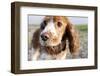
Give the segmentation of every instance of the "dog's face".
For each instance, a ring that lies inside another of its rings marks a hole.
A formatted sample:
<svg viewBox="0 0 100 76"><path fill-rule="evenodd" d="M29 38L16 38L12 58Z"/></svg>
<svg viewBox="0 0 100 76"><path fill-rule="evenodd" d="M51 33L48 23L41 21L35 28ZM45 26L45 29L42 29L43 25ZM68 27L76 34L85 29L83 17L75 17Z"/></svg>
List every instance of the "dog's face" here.
<svg viewBox="0 0 100 76"><path fill-rule="evenodd" d="M61 43L62 38L66 29L67 24L67 20L66 17L60 16L46 16L41 24L40 30L41 28L40 39L40 44L43 46L55 46Z"/></svg>

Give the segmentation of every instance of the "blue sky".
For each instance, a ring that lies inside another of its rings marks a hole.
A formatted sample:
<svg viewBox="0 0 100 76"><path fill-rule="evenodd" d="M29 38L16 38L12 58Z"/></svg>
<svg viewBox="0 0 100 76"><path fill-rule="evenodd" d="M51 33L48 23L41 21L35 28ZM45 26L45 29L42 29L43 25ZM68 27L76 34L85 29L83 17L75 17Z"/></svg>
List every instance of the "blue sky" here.
<svg viewBox="0 0 100 76"><path fill-rule="evenodd" d="M68 17L70 21L74 24L88 24L88 18L86 17L76 17L72 16L74 17ZM32 15L28 16L29 20L28 18L28 23L31 24L39 25L42 21L45 16L37 16Z"/></svg>

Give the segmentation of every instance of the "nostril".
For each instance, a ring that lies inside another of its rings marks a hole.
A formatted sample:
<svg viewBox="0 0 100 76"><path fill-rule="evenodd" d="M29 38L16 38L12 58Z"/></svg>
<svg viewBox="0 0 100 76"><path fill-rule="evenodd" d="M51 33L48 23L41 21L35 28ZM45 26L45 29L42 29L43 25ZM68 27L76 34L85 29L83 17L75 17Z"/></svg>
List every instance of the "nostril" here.
<svg viewBox="0 0 100 76"><path fill-rule="evenodd" d="M47 41L48 37L47 36L42 34L41 37L43 41Z"/></svg>

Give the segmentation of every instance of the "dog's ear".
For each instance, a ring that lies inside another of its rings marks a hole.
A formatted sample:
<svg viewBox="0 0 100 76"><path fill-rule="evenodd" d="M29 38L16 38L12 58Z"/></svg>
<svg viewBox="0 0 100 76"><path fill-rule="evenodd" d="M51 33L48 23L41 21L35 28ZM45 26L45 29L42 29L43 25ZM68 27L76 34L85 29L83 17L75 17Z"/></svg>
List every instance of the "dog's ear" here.
<svg viewBox="0 0 100 76"><path fill-rule="evenodd" d="M75 27L71 24L72 23L68 21L66 28L66 33L65 33L69 43L69 49L71 53L73 56L77 56L79 52L79 35L77 31L76 29L75 31Z"/></svg>
<svg viewBox="0 0 100 76"><path fill-rule="evenodd" d="M33 33L32 44L33 48L36 49L40 47L39 38L40 33L40 29L38 29Z"/></svg>

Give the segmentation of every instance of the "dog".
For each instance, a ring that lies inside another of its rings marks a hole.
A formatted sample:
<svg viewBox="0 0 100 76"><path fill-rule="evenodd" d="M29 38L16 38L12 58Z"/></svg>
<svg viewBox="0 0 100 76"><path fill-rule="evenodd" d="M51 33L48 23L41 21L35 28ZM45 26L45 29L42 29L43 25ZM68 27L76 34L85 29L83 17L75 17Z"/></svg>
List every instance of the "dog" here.
<svg viewBox="0 0 100 76"><path fill-rule="evenodd" d="M36 30L33 34L32 41L31 40L32 45L31 43L32 47L32 50L34 50L32 58L32 60L39 60L41 58L42 54L44 58L42 59L49 60L61 60L66 59L66 57L69 50L72 56L72 58L73 58L79 54L80 43L79 42L79 36L78 32L69 20L68 17L62 16L46 16L43 20L41 24L40 23L40 28Z"/></svg>

